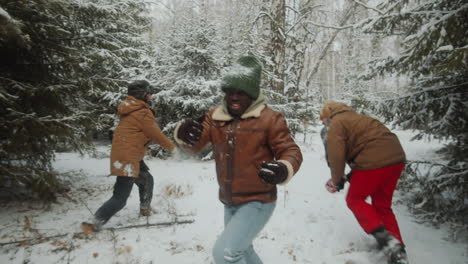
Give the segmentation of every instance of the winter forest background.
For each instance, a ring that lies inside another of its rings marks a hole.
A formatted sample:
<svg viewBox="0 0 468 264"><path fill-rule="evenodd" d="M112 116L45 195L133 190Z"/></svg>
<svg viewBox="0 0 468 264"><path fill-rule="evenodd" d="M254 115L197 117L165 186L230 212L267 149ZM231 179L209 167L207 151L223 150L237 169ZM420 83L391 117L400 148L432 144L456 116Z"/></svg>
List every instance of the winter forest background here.
<svg viewBox="0 0 468 264"><path fill-rule="evenodd" d="M128 82L137 79L146 79L156 86L154 101L159 123L167 135L171 135L176 123L185 118L196 117L220 102L219 80L224 68L232 63L241 55L252 54L260 58L264 65L262 85L272 107L284 113L294 134L306 135L319 125L318 114L322 103L330 99L346 102L359 111L372 115L390 126L416 131L417 139L444 141L438 160L410 160L398 188L406 192L405 199L413 213L434 224L446 222L466 230L468 210L468 116L467 106L468 82L468 3L463 0L168 0L0 0L0 199L20 199L37 198L53 202L58 192L67 192L66 178L53 170L51 165L56 153L64 151L92 152L97 141L108 140L116 123L115 107L125 95ZM154 146L150 154L163 158L168 154Z"/></svg>

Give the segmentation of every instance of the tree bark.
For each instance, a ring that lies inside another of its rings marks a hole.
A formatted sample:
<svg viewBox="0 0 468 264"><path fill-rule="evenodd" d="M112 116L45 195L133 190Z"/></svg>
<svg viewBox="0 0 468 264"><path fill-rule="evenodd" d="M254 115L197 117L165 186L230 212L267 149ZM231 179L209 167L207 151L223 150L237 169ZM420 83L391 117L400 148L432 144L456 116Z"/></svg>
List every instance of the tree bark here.
<svg viewBox="0 0 468 264"><path fill-rule="evenodd" d="M278 92L282 94L284 93L285 61L286 40L285 31L285 0L274 0L272 4L272 10L271 31L272 35L271 40L271 53L273 65L273 71L272 90Z"/></svg>

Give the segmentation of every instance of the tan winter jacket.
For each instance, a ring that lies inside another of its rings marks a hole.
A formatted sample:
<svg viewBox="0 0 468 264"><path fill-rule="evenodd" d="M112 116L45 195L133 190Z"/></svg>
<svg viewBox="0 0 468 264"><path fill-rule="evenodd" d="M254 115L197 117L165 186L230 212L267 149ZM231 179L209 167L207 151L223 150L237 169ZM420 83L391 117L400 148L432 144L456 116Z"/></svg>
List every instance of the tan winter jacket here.
<svg viewBox="0 0 468 264"><path fill-rule="evenodd" d="M334 102L325 105L321 115L322 118L329 117L329 126L326 138L329 165L333 181L336 183L343 177L346 163L353 169L360 170L368 170L385 167L406 162L405 153L396 135L394 134L378 120L357 113L346 105L341 103Z"/></svg>
<svg viewBox="0 0 468 264"><path fill-rule="evenodd" d="M114 132L112 143L111 158L111 174L117 176L127 176L138 177L140 168L139 163L143 158L149 144L151 140L160 145L167 150L172 151L175 147L174 142L164 135L156 122L154 111L143 101L136 99L129 95L118 107L118 113L120 117L120 121Z"/></svg>
<svg viewBox="0 0 468 264"><path fill-rule="evenodd" d="M277 160L285 164L288 169L288 178L283 184L289 181L298 170L302 162L302 155L300 149L296 144L291 136L285 120L281 114L267 107L264 103L264 97L260 96L239 120L229 115L225 106L215 108L209 111L203 123L204 129L200 141L192 147L184 146L194 152L198 152L209 143L212 143L216 164L217 179L219 186L219 198L225 205L236 205L251 201L271 202L276 200L277 196L276 185L266 184L258 175L263 160L267 162ZM181 140L176 137L176 141L185 145ZM178 126L174 134L177 135Z"/></svg>

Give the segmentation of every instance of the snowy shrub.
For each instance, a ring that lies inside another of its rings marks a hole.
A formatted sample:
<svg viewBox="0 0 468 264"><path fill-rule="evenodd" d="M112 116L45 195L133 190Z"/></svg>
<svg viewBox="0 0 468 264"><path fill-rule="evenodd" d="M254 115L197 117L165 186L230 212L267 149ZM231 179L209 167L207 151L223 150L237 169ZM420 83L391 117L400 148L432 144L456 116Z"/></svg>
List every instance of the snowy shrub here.
<svg viewBox="0 0 468 264"><path fill-rule="evenodd" d="M464 219L468 213L468 205L466 202L468 198L466 190L467 181L465 176L467 173L468 168L454 164L445 165L427 162L410 161L406 167L404 175L399 185L399 189L401 190L403 195L411 205L410 207L415 214L419 215L435 224L439 224L448 221L455 221L463 224Z"/></svg>
<svg viewBox="0 0 468 264"><path fill-rule="evenodd" d="M183 185L169 184L164 187L163 193L165 198L174 199L178 199L186 196L190 196L193 192L193 189L191 185Z"/></svg>

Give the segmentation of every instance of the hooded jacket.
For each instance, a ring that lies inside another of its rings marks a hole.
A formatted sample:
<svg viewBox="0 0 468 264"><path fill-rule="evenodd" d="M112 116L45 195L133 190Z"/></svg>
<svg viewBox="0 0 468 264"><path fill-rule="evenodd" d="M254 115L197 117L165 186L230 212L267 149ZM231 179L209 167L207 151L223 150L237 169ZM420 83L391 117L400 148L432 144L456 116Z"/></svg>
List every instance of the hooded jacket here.
<svg viewBox="0 0 468 264"><path fill-rule="evenodd" d="M370 170L389 166L405 162L406 160L404 151L396 135L376 119L357 113L345 104L334 102L325 105L320 118L329 118L329 126L326 135L326 148L331 175L334 182L338 183L344 175L345 166L346 162L353 170Z"/></svg>
<svg viewBox="0 0 468 264"><path fill-rule="evenodd" d="M112 143L111 156L111 175L120 176L125 176L138 177L140 168L139 163L143 158L148 146L152 140L168 151L172 151L175 147L174 142L164 135L156 122L155 113L146 103L129 95L118 107L118 113L120 120L118 125L114 132Z"/></svg>
<svg viewBox="0 0 468 264"><path fill-rule="evenodd" d="M302 162L302 153L291 136L285 120L281 113L274 111L266 106L264 96L260 95L239 119L235 119L229 114L225 105L210 110L202 124L204 128L200 140L192 146L188 146L176 137L176 141L192 152L197 152L203 149L207 144L211 143L216 163L217 180L219 185L219 199L226 205L236 205L251 201L271 202L277 199L277 190L276 185L266 184L258 175L262 161L268 162L276 160L285 164L288 170L288 179L281 184L287 183L299 169ZM177 135L178 126L174 134Z"/></svg>

